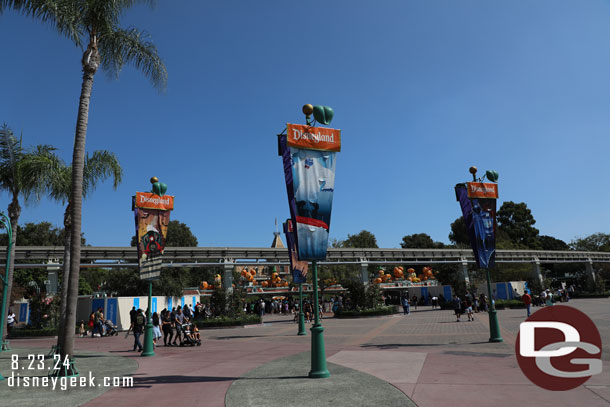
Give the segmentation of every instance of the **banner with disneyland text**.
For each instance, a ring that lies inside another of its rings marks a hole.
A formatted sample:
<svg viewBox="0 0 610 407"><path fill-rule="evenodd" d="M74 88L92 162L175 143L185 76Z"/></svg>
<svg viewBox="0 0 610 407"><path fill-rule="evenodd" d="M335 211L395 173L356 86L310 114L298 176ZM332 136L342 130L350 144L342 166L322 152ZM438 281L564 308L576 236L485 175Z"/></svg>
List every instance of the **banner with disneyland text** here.
<svg viewBox="0 0 610 407"><path fill-rule="evenodd" d="M296 243L291 219L289 219L283 224L283 228L286 238L290 261L290 266L293 283L298 284L306 282L308 269L308 262L298 260Z"/></svg>
<svg viewBox="0 0 610 407"><path fill-rule="evenodd" d="M145 279L156 279L160 277L160 272L162 261L162 255L164 250L168 227L170 220L170 212L173 208L174 196L161 196L151 193L145 193L137 192L134 198L133 207L135 217L139 270L140 268L140 278Z"/></svg>
<svg viewBox="0 0 610 407"><path fill-rule="evenodd" d="M336 152L340 151L341 143L340 130L292 124L287 124L287 134L279 136L279 150L283 158L285 178L291 218L293 223L296 227L295 239L298 252L298 260L305 261L325 260L326 256L328 243L335 175Z"/></svg>
<svg viewBox="0 0 610 407"><path fill-rule="evenodd" d="M473 250L476 263L479 268L493 268L495 264L496 218L496 200L498 196L497 184L491 183L473 182L469 182L465 184L459 184L455 186L456 198L460 203L471 246Z"/></svg>

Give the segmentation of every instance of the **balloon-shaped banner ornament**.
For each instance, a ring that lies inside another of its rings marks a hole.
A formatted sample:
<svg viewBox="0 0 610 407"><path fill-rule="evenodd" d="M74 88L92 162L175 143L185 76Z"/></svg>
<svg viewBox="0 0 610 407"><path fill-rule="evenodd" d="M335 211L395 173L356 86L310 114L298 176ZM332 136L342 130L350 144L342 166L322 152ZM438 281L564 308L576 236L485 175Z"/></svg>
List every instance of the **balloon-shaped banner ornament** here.
<svg viewBox="0 0 610 407"><path fill-rule="evenodd" d="M146 280L159 279L162 262L162 255L164 251L170 217L170 212L173 208L174 200L174 196L164 195L167 190L167 185L159 182L157 178L153 177L151 181L153 192L137 192L132 199L132 207L135 216L136 232L140 278Z"/></svg>
<svg viewBox="0 0 610 407"><path fill-rule="evenodd" d="M336 152L340 151L341 145L341 130L319 127L312 127L307 125L287 124L287 134L279 135L279 151L283 159L285 178L291 219L295 232L295 240L299 261L313 261L326 259L332 206L333 195L335 184L335 172ZM332 109L324 111L328 114Z"/></svg>

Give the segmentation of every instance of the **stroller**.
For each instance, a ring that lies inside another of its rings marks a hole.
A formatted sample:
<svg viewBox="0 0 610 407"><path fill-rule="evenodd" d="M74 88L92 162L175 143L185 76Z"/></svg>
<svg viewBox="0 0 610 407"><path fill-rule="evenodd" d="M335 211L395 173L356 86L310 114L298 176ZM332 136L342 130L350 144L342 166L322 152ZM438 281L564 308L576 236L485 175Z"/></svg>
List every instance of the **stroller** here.
<svg viewBox="0 0 610 407"><path fill-rule="evenodd" d="M104 322L105 330L106 331L105 336L114 336L118 335L118 327L113 324L111 320L106 319Z"/></svg>
<svg viewBox="0 0 610 407"><path fill-rule="evenodd" d="M180 346L201 346L201 340L195 336L195 329L193 328L191 323L186 323L181 326L183 336L183 340Z"/></svg>

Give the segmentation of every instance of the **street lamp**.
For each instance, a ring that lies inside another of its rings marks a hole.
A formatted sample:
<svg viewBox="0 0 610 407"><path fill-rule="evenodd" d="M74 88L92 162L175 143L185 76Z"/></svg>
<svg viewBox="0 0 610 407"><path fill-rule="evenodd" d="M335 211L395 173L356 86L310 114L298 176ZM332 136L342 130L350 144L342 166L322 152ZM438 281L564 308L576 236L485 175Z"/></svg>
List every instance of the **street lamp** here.
<svg viewBox="0 0 610 407"><path fill-rule="evenodd" d="M7 231L7 256L6 260L5 273L3 277L0 275L3 285L3 291L0 321L0 352L9 350L8 345L8 341L4 339L4 330L6 325L8 296L8 280L10 257L12 246L12 232L11 223L8 217L2 212L0 212L0 223ZM4 380L3 376L0 373L0 380Z"/></svg>

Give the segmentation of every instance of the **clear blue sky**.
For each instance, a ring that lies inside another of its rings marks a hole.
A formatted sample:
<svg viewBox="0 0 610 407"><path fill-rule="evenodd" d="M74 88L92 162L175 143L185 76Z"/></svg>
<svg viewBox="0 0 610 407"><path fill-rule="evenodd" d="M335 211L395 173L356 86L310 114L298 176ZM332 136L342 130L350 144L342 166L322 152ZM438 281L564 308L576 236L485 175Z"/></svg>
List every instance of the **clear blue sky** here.
<svg viewBox="0 0 610 407"><path fill-rule="evenodd" d="M124 181L116 192L105 183L84 203L83 231L90 245L127 246L135 228L129 200L136 190L150 190L149 177L156 175L176 198L172 217L189 225L202 246L269 246L276 218L283 221L288 215L281 159L277 156L276 135L289 122L303 123L301 107L304 103L331 105L335 111L333 127L342 129L343 150L338 157L331 237L342 239L365 228L375 234L381 247L398 247L403 235L425 232L438 241L448 242L449 224L461 214L452 186L469 178L468 166L498 170L500 201L526 202L534 215L541 233L567 240L597 232L610 232L610 3L606 1L403 1L202 1L159 1L157 8L136 7L125 15L122 24L148 30L164 59L169 75L167 92L158 94L144 76L127 67L116 81L101 72L95 77L86 150L107 149L116 152L125 170ZM64 159L70 162L81 82L80 51L48 27L10 12L0 16L0 120L23 134L25 144L54 144ZM49 221L61 226L63 207L44 199L37 205L24 208L21 222ZM2 193L0 207L6 208L10 198Z"/></svg>

